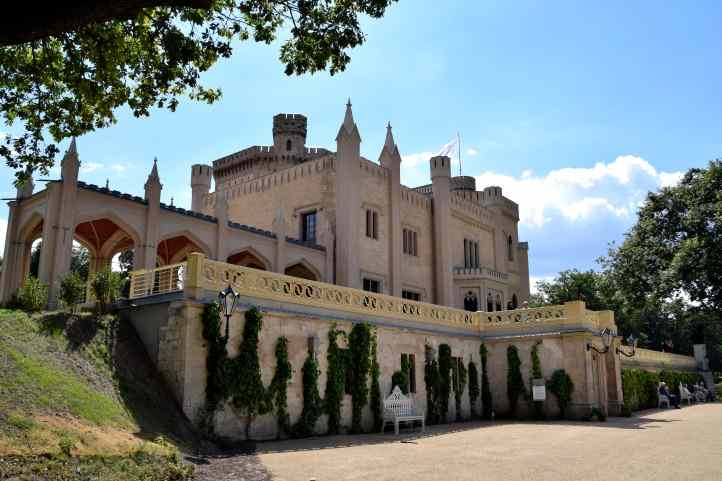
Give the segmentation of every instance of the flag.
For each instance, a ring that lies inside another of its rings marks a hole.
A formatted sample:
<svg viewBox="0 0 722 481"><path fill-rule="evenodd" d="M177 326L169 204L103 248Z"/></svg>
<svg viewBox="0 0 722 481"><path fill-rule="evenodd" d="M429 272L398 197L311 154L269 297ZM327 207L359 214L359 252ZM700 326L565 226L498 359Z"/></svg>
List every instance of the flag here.
<svg viewBox="0 0 722 481"><path fill-rule="evenodd" d="M452 158L458 154L459 144L459 139L457 135L452 140L443 146L436 155L439 156L447 156Z"/></svg>

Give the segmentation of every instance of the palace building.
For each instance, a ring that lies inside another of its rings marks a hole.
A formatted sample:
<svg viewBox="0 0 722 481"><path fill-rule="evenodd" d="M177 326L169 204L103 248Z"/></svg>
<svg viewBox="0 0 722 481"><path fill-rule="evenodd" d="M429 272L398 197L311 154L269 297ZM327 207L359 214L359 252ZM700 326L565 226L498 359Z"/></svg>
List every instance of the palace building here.
<svg viewBox="0 0 722 481"><path fill-rule="evenodd" d="M402 186L400 178L402 159L389 124L377 163L360 156L361 137L349 103L336 138L336 152L306 146L307 117L297 114L279 114L273 117L273 145L249 147L216 160L211 165L193 165L191 174L192 209L212 216L219 203L227 203L228 217L233 221L275 231L280 229L301 241L325 245L328 261L327 282L410 299L470 310L496 311L521 306L529 297L527 243L518 239L519 205L503 196L501 187L490 186L477 191L474 177L452 177L449 157L430 158L431 178L429 184L416 187ZM266 262L251 255L229 259L231 263L271 269ZM216 190L210 192L212 177Z"/></svg>

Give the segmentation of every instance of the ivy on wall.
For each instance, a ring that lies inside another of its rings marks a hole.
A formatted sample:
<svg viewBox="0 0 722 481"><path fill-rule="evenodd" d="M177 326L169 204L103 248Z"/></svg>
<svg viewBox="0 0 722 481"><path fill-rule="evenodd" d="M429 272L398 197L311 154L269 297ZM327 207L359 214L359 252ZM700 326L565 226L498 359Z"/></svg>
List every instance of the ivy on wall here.
<svg viewBox="0 0 722 481"><path fill-rule="evenodd" d="M303 405L302 412L299 419L293 429L294 435L298 437L304 437L311 436L314 432L315 426L318 419L322 413L322 402L318 388L318 377L320 373L314 352L309 348L307 356L302 369L303 399Z"/></svg>
<svg viewBox="0 0 722 481"><path fill-rule="evenodd" d="M439 403L441 384L441 378L438 363L435 357L434 350L430 345L426 344L425 349L425 365L424 378L426 387L427 407L427 411L426 415L428 424L434 424L439 422L440 410Z"/></svg>
<svg viewBox="0 0 722 481"><path fill-rule="evenodd" d="M327 352L327 379L324 397L324 402L325 410L328 415L328 434L338 434L340 430L341 418L341 410L346 381L346 352L338 347L337 338L340 336L345 338L346 334L342 331L337 329L335 322L328 331L328 340L329 344Z"/></svg>
<svg viewBox="0 0 722 481"><path fill-rule="evenodd" d="M476 405L479 398L480 393L479 382L479 374L476 366L472 359L468 364L469 389L470 407L470 411L472 419L477 417Z"/></svg>
<svg viewBox="0 0 722 481"><path fill-rule="evenodd" d="M290 419L287 406L287 388L292 375L292 367L289 361L288 354L288 340L284 337L278 337L275 348L276 367L272 381L268 391L268 403L269 407L275 405L278 428L278 437L283 433L290 433Z"/></svg>
<svg viewBox="0 0 722 481"><path fill-rule="evenodd" d="M379 379L380 375L380 368L377 355L378 347L378 337L373 335L371 350L371 362L370 375L371 381L370 404L373 421L373 431L378 432L383 428L382 401Z"/></svg>
<svg viewBox="0 0 722 481"><path fill-rule="evenodd" d="M543 375L542 372L540 360L538 352L538 346L542 343L539 341L532 346L531 353L531 362L532 360L531 375L531 379L541 379ZM544 401L532 401L532 406L535 419L542 419L544 416ZM530 380L530 386L534 385Z"/></svg>
<svg viewBox="0 0 722 481"><path fill-rule="evenodd" d="M350 363L352 370L352 418L351 433L358 433L362 432L362 413L364 408L368 402L369 392L369 386L368 379L371 366L371 350L373 333L370 325L366 322L354 324L349 336L349 349Z"/></svg>
<svg viewBox="0 0 722 481"><path fill-rule="evenodd" d="M525 396L526 392L522 376L520 369L521 363L518 353L518 348L513 345L507 347L507 364L508 368L507 377L507 393L509 401L510 413L512 416L516 415L519 397Z"/></svg>
<svg viewBox="0 0 722 481"><path fill-rule="evenodd" d="M570 402L572 393L574 389L574 385L568 373L563 369L556 369L547 385L549 389L557 398L561 418L565 418L566 409Z"/></svg>
<svg viewBox="0 0 722 481"><path fill-rule="evenodd" d="M487 368L488 362L488 351L485 345L482 343L479 350L480 352L482 375L481 385L482 407L482 417L485 419L491 419L493 411L492 398Z"/></svg>
<svg viewBox="0 0 722 481"><path fill-rule="evenodd" d="M401 355L401 366L400 370L395 371L392 375L391 392L395 386L399 386L399 387L403 394L409 394L409 381L408 374L411 368L409 356Z"/></svg>
<svg viewBox="0 0 722 481"><path fill-rule="evenodd" d="M201 315L203 337L206 341L207 353L206 362L207 374L205 412L203 423L208 431L213 432L212 416L223 401L230 399L233 406L249 418L244 429L248 440L252 422L255 416L271 411L275 405L279 429L288 431L287 388L291 375L291 366L288 360L287 340L282 337L277 340L276 349L276 369L272 382L268 389L263 386L258 355L259 334L262 326L262 315L254 306L246 311L243 334L238 357L229 360L226 346L228 339L221 334L220 306L215 302L205 306Z"/></svg>
<svg viewBox="0 0 722 481"><path fill-rule="evenodd" d="M457 362L452 362L452 379L455 401L456 421L463 421L461 405L463 394L467 381L467 371L462 359Z"/></svg>
<svg viewBox="0 0 722 481"><path fill-rule="evenodd" d="M439 347L438 362L440 379L438 404L439 412L438 410L439 419L442 423L447 421L448 406L451 390L451 385L450 372L452 368L451 349L448 344L440 344Z"/></svg>

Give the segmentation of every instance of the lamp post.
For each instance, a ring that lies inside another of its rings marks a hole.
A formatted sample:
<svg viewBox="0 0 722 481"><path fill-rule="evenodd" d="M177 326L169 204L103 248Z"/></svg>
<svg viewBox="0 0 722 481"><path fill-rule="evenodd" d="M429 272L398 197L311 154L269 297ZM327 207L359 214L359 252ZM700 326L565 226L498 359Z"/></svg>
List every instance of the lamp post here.
<svg viewBox="0 0 722 481"><path fill-rule="evenodd" d="M230 317L231 317L236 304L237 303L238 295L229 284L227 288L219 292L219 302L222 309L223 314L226 318L225 333L226 341L229 337L229 329Z"/></svg>
<svg viewBox="0 0 722 481"><path fill-rule="evenodd" d="M634 356L636 352L637 342L638 344L638 339L634 337L631 333L627 340L628 346L631 346L631 351L628 353L624 351L619 347L616 348L616 353L623 355L630 358Z"/></svg>
<svg viewBox="0 0 722 481"><path fill-rule="evenodd" d="M612 332L609 328L605 328L599 332L599 336L601 337L604 348L600 349L594 346L593 342L587 343L586 347L588 351L592 350L600 354L604 354L609 351L614 334Z"/></svg>

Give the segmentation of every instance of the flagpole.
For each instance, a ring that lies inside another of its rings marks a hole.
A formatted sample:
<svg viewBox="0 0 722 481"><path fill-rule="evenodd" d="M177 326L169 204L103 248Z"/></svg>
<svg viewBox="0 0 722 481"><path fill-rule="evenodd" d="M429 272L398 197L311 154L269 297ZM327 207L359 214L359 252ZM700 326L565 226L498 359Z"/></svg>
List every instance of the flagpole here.
<svg viewBox="0 0 722 481"><path fill-rule="evenodd" d="M457 154L459 162L459 174L461 177L462 173L461 156L460 151L461 153L461 143L459 131L457 131L457 140L458 152Z"/></svg>

